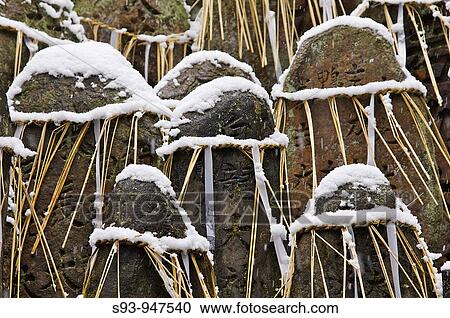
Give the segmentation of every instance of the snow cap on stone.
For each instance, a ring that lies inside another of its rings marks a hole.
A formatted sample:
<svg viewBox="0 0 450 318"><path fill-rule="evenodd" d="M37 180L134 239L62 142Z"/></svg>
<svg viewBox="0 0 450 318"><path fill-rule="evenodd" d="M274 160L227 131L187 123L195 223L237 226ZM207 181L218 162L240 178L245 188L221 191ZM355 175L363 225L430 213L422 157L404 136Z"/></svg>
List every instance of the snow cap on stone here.
<svg viewBox="0 0 450 318"><path fill-rule="evenodd" d="M24 68L22 72L15 78L7 93L8 104L12 121L29 121L33 120L44 121L60 121L64 120L78 122L107 118L126 113L142 110L170 116L170 110L163 106L143 77L133 67L120 52L108 44L93 41L86 42L52 46L37 52ZM14 109L14 98L21 93L23 84L38 74L48 74L55 77L63 76L68 77L86 78L97 75L104 79L111 80L104 89L122 89L127 91L131 97L120 103L102 106L87 113L78 113L63 111L48 113L27 113L19 112Z"/></svg>
<svg viewBox="0 0 450 318"><path fill-rule="evenodd" d="M223 64L227 64L231 67L239 69L248 74L252 81L260 86L261 84L255 75L252 67L246 63L239 61L230 55L224 52L215 50L213 51L201 51L195 52L187 56L182 60L163 77L158 83L155 87L155 92L158 93L162 88L166 86L168 82L173 80L177 78L184 69L191 68L195 65L203 62L208 61L215 65L219 67Z"/></svg>
<svg viewBox="0 0 450 318"><path fill-rule="evenodd" d="M226 76L215 79L200 86L195 89L188 95L181 100L174 110L174 116L179 117L188 112L198 112L202 113L207 110L214 107L224 93L236 91L249 92L253 94L257 97L263 100L272 108L272 102L270 99L268 94L263 87L247 79L240 77L230 77Z"/></svg>
<svg viewBox="0 0 450 318"><path fill-rule="evenodd" d="M117 175L115 181L116 184L123 180L129 179L136 180L144 182L151 182L155 184L159 188L163 194L169 195L173 198L175 198L175 193L172 187L171 182L159 169L149 165L141 164L130 164Z"/></svg>
<svg viewBox="0 0 450 318"><path fill-rule="evenodd" d="M363 164L351 164L338 167L333 170L322 179L315 193L316 197L322 196L336 191L339 187L349 183L355 186L361 186L375 191L379 185L389 185L389 181L377 167Z"/></svg>

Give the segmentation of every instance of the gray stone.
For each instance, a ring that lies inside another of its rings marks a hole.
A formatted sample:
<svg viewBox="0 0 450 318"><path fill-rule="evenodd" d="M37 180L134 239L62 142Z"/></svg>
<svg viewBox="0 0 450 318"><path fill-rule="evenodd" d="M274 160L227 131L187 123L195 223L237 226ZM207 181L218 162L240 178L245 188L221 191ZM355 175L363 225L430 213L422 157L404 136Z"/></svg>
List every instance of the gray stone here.
<svg viewBox="0 0 450 318"><path fill-rule="evenodd" d="M338 210L369 210L379 206L395 209L396 207L396 199L395 194L389 186L383 185L378 186L376 190L373 190L366 187L359 186L355 186L349 183L338 187L338 190L328 195L317 197L315 201L316 214L320 214L326 212L335 212Z"/></svg>
<svg viewBox="0 0 450 318"><path fill-rule="evenodd" d="M77 0L75 3L75 9L80 16L87 17L119 29L126 28L128 32L141 34L156 35L164 34L167 35L181 33L189 29L188 15L181 0L166 0L162 1L152 0L102 0L93 2L88 0Z"/></svg>
<svg viewBox="0 0 450 318"><path fill-rule="evenodd" d="M184 238L186 228L178 210L174 205L170 196L164 195L158 187L153 183L130 179L126 179L117 183L114 189L109 196L105 216L105 223L114 226L131 228L141 233L151 232L157 237L170 236L176 238ZM128 242L119 242L120 297L158 298L170 297L159 274L141 245ZM104 242L97 242L98 253L87 290L86 297L94 297L113 242ZM102 297L118 297L117 266L112 266L106 277L105 284L100 295ZM213 293L211 271L208 265L209 261L205 254L200 251L192 251L201 269L206 270L204 277L210 293ZM201 297L198 279L195 273L192 269L190 275L194 289L194 296ZM180 251L173 250L168 253L177 253L181 264ZM190 268L195 268L190 259ZM113 263L117 265L117 254Z"/></svg>
<svg viewBox="0 0 450 318"><path fill-rule="evenodd" d="M78 78L72 77L57 77L46 74L36 74L30 80L25 82L22 87L22 92L14 98L21 103L14 106L17 111L28 112L50 113L50 112L63 110L78 113L83 113L105 105L123 102L128 97L122 97L118 96L120 89L104 88L111 80L101 82L98 76L90 76L82 81L87 89L82 89L75 86Z"/></svg>
<svg viewBox="0 0 450 318"><path fill-rule="evenodd" d="M403 81L406 77L397 61L391 45L387 40L369 28L357 28L346 26L338 26L306 40L302 44L294 59L284 83L284 92L293 92L308 88L319 88L342 87L361 85L373 82L392 80Z"/></svg>
<svg viewBox="0 0 450 318"><path fill-rule="evenodd" d="M224 146L224 148L214 148L212 152L213 156L215 243L214 258L215 272L219 289L219 297L245 297L253 213L255 183L253 163L240 149ZM205 137L225 134L239 139L252 138L261 140L273 133L274 125L268 105L249 93L235 92L224 93L212 109L206 110L204 114L192 113L184 114L191 122L179 126L181 133L176 137L187 136ZM276 288L281 285L278 264L273 244L270 240L270 230L266 215L260 203L258 213L254 270L252 285L252 297L273 297L276 293ZM206 236L204 194L204 162L202 154L196 163L189 185L183 206L189 214L194 225L200 234ZM171 177L175 191L180 192L192 154L191 149L182 149L174 153ZM266 176L274 189L278 189L279 153L274 149L265 149L263 164ZM279 210L273 205L273 215L279 218Z"/></svg>
<svg viewBox="0 0 450 318"><path fill-rule="evenodd" d="M167 82L167 84L157 93L160 98L167 99L174 99L179 100L181 99L202 84L223 76L234 76L246 78L252 80L249 75L249 74L240 69L221 62L220 67L216 64L211 63L208 59L204 61L192 65L192 67L186 68L180 71L179 75L175 78L178 84L176 85L173 80Z"/></svg>
<svg viewBox="0 0 450 318"><path fill-rule="evenodd" d="M446 271L442 271L443 292L443 297L446 298L450 298L450 270L444 270Z"/></svg>
<svg viewBox="0 0 450 318"><path fill-rule="evenodd" d="M361 270L363 283L366 297L371 298L391 298L386 284L381 265L367 227L354 228L356 249ZM295 267L290 297L311 297L311 232L297 234L297 248L295 252ZM343 286L344 260L334 251L321 240L316 237L316 242L324 272L330 298L338 298L343 297ZM317 233L342 254L343 250L342 243L342 235L340 230L332 230L316 229ZM314 272L314 297L321 298L326 297L321 273L317 255L315 255ZM399 259L405 271L414 282L415 286L421 290L414 274L414 270L410 264L403 248L399 242ZM403 271L399 268L402 298L418 297ZM347 263L346 280L346 298L354 298L355 292L355 279L353 268ZM378 241L381 250L381 254L392 286L393 282L390 267L390 260L389 253L382 243ZM435 297L430 277L426 273L426 289L429 297ZM402 227L408 241L414 244L415 240L413 235L408 228ZM387 243L387 236L385 226L375 226ZM418 249L413 245L415 257L421 259L422 255ZM362 294L358 282L358 297L362 298Z"/></svg>
<svg viewBox="0 0 450 318"><path fill-rule="evenodd" d="M401 82L405 77L388 41L368 29L358 29L346 26L339 26L306 40L301 46L295 57L284 84L284 91L291 92L311 88L345 87L351 85L362 85L370 82L394 79ZM387 178L397 194L418 218L423 228L424 236L432 250L442 250L442 246L449 240L448 229L448 219L442 206L437 182L432 178L425 182L440 204L436 205L400 146L394 137L383 105L377 96L375 100L375 116L378 130L383 136L425 204L421 205L384 145L377 135L376 140L376 164ZM290 139L288 150L288 168L290 173L291 197L294 218L301 215L312 192L312 153L310 133L303 102L295 101L286 101L286 133ZM330 110L328 100L311 99L309 103L314 125L315 155L318 181L336 167L344 164ZM367 153L366 140L351 99L344 96L337 96L336 100L348 163L367 163ZM437 156L433 144L432 136L420 122L419 128L429 148L433 162L431 162L420 138L417 138L419 132L403 99L399 94L391 93L394 114L428 174L433 175L432 167ZM425 105L415 92L409 93L427 119ZM370 95L356 96L363 106L369 105ZM355 63L357 72L353 72Z"/></svg>

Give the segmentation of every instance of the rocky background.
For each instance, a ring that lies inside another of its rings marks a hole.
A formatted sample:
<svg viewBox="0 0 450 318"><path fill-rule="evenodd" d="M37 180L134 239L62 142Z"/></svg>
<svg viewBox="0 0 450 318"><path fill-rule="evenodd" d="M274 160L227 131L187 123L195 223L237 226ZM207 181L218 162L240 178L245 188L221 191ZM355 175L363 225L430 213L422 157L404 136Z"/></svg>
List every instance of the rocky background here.
<svg viewBox="0 0 450 318"><path fill-rule="evenodd" d="M6 0L4 4L0 4L0 16L23 22L56 38L80 41L80 35L61 25L73 11L83 18L80 22L85 28L85 37L92 39L95 35L99 41L109 42L112 28L119 29L125 28L132 34L123 34L121 46L123 50L133 38L133 34L143 34L151 36L177 34L183 33L190 28L190 19L194 19L203 1L192 8L190 14L185 10L184 3L180 0L73 0L74 8L62 8L62 14L56 18L50 17L39 0ZM450 104L447 99L450 92L450 79L447 75L450 65L449 52L439 19L433 18L429 9L418 6L425 27L429 55L443 101L442 108L438 105L417 37L412 24L405 11L405 28L408 57L407 67L414 76L425 84L428 90L427 101L448 148L450 148ZM244 48L241 55L239 51L238 20L234 1L222 1L222 18L224 22L224 40L222 40L218 26L219 11L215 10L212 18L214 25L211 40L206 41L204 49L221 50L252 65L263 86L270 92L272 85L276 83L276 75L271 48L267 41L267 66L262 67L255 43L253 53ZM9 119L5 94L13 79L16 49L16 31L0 26L0 136L10 136L15 130ZM83 273L79 269L88 256L86 242L77 242L72 243L81 247L76 260L66 259L63 250L57 253L57 264L63 269L64 275L71 286L70 296L76 296L80 291L80 283ZM26 274L33 267L44 263L31 258L25 262L23 268L23 279L28 289L24 291L24 296L50 296L49 277L34 277ZM307 0L297 0L295 4L295 26L299 36L312 27ZM136 44L128 57L136 69L145 75L145 45ZM437 155L436 159L440 169L441 184L450 206L450 170L441 156ZM157 62L156 57L161 47L156 44L150 47L151 62L147 81L153 86L158 82ZM395 188L395 179L399 177L398 172L393 165L387 164L379 167L394 185L394 190L400 196L409 196L408 189ZM280 22L279 52L281 64L283 70L289 66L289 58L287 44L283 35L283 24ZM307 168L311 164L307 158L299 158L295 165L303 170L301 174L292 176L307 185L311 183L311 175ZM176 64L186 54L191 52L191 42L187 44L175 44L172 64ZM364 15L385 24L382 6L373 5ZM324 157L318 164L323 175L339 165L339 161ZM69 179L73 179L65 190L67 196L78 191L80 177L74 172ZM83 146L85 155L77 159L80 165L85 165L92 151L93 144L87 143ZM58 243L61 238L58 229L58 217L54 222L56 236L48 239L55 242L51 250L59 251ZM0 278L5 287L9 284L4 277L9 277L9 262L3 262ZM63 165L71 144L63 145L58 159L59 167ZM34 127L28 132L29 144L33 144L40 133L40 127ZM344 1L346 13L351 12L361 1L355 0ZM445 260L450 258L450 244L446 244L446 251L432 250L443 253L444 257L437 261L438 268ZM87 234L92 230L87 218L76 224ZM2 252L7 254L11 227L7 225L4 234L5 247ZM361 162L361 152L347 153L349 162ZM21 53L22 67L30 57L30 52L25 44ZM436 244L444 242L450 243L450 234L447 230L447 236L431 238ZM56 98L49 91L41 96L30 95L25 98L34 99ZM324 112L317 112L313 115L318 122L330 120ZM296 214L302 213L307 197L303 196L299 199ZM330 133L325 129L320 133L325 143L329 143L334 132ZM344 120L343 127L355 127L355 119L350 116ZM278 0L269 0L270 9L279 14ZM121 163L124 159L120 144L117 148L117 161ZM70 141L77 136L79 128L75 127L69 131ZM155 159L150 157L146 151L141 154L149 162L154 163ZM58 206L62 220L66 207L62 204ZM306 130L306 123L300 123L299 134ZM263 0L256 0L257 7L260 13ZM47 79L39 82L39 86L47 82L51 87L51 80ZM97 32L92 20L101 23ZM122 134L126 141L128 131L123 127ZM396 8L390 8L392 17L396 17ZM154 118L147 118L148 126L154 122ZM187 5L195 4L195 0L186 0ZM70 22L75 26L78 21L73 17ZM120 123L126 127L129 118ZM4 254L1 260L8 260L8 255ZM263 18L260 14L259 23L263 25ZM251 12L247 1L247 13ZM81 241L85 237L79 231ZM39 48L43 48L46 44L40 43ZM150 136L141 136L144 141ZM353 136L351 130L346 137ZM253 21L248 24L253 29ZM91 141L93 132L89 131ZM7 161L3 161L4 166L7 167ZM122 140L122 147L127 142ZM48 177L55 179L57 175Z"/></svg>

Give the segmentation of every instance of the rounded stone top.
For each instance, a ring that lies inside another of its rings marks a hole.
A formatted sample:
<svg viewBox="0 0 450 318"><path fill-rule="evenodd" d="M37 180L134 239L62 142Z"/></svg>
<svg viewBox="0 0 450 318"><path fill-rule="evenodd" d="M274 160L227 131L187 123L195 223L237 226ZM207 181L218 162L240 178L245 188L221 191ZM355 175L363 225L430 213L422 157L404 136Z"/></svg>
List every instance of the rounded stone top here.
<svg viewBox="0 0 450 318"><path fill-rule="evenodd" d="M171 186L170 180L158 169L154 167L146 165L129 165L120 173L116 176L116 183L112 192L108 197L108 204L106 210L106 217L107 223L112 224L116 227L130 228L141 233L148 232L152 233L157 237L168 236L177 238L181 238L185 237L186 225L180 212L181 211L176 203L175 193Z"/></svg>
<svg viewBox="0 0 450 318"><path fill-rule="evenodd" d="M273 87L272 93L273 97L281 97L292 100L325 99L329 97L341 95L351 96L376 93L384 91L394 91L411 90L426 93L426 88L418 81L401 65L393 49L393 40L387 28L371 19L348 16L343 16L328 21L307 31L299 40L297 51L291 65L280 78L280 83Z"/></svg>
<svg viewBox="0 0 450 318"><path fill-rule="evenodd" d="M391 188L389 182L380 170L376 167L362 164L352 164L336 168L323 178L316 190L315 195L315 215L327 212L333 212L347 210L359 211L382 207L386 207L392 209L396 209L396 199L395 194Z"/></svg>
<svg viewBox="0 0 450 318"><path fill-rule="evenodd" d="M180 100L202 84L209 82L217 78L227 76L240 77L248 79L258 85L260 85L259 81L256 77L251 66L245 63L239 61L227 53L219 51L198 51L187 56L165 75L155 87L155 91L160 98L168 99Z"/></svg>
<svg viewBox="0 0 450 318"><path fill-rule="evenodd" d="M310 199L303 215L293 222L290 228L291 235L296 233L315 228L341 228L347 226L366 226L370 224L386 223L392 221L416 228L420 233L420 226L416 217L412 215L407 207L395 194L383 173L376 167L363 164L351 164L336 168L323 178L316 190L314 198Z"/></svg>
<svg viewBox="0 0 450 318"><path fill-rule="evenodd" d="M155 183L141 180L129 178L119 181L116 185L113 190L108 196L108 202L106 208L106 223L113 224L117 227L129 228L141 233L150 232L156 237L162 237L167 236L177 238L185 238L186 227L177 207L173 203L173 198L164 194L161 190Z"/></svg>
<svg viewBox="0 0 450 318"><path fill-rule="evenodd" d="M209 244L206 238L198 234L184 209L179 206L175 198L175 193L172 188L170 180L158 169L147 165L128 165L116 178L116 183L113 190L107 197L107 204L103 218L104 227L95 229L89 238L90 246L108 244L114 241L120 241L128 244L140 246L148 245L158 253L181 251L187 252L196 250L203 251L209 251Z"/></svg>
<svg viewBox="0 0 450 318"><path fill-rule="evenodd" d="M149 111L159 114L170 115L170 111L161 104L151 88L144 79L120 53L108 44L91 41L87 42L52 46L38 52L27 64L23 70L15 79L7 92L8 104L10 108L10 116L13 121L66 121L81 122L112 117L117 115L141 111Z"/></svg>
<svg viewBox="0 0 450 318"><path fill-rule="evenodd" d="M181 100L173 112L174 115L170 124L172 131L178 132L173 135L178 138L183 136L194 137L214 137L220 135L230 136L239 139L254 139L261 140L273 134L275 125L272 114L272 103L266 91L260 86L246 79L238 77L221 77L198 87L187 96Z"/></svg>

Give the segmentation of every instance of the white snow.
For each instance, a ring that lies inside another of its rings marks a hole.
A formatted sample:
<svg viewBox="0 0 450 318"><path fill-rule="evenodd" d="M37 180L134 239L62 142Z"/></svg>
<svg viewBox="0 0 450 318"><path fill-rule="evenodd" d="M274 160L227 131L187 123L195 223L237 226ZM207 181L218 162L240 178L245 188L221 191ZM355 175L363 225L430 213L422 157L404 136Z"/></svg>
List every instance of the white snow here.
<svg viewBox="0 0 450 318"><path fill-rule="evenodd" d="M315 194L318 197L332 193L336 191L338 187L350 183L354 186L363 186L372 190L376 190L381 185L389 185L389 181L387 179L379 169L373 166L362 164L351 164L338 167L333 170L324 177L317 188Z"/></svg>
<svg viewBox="0 0 450 318"><path fill-rule="evenodd" d="M257 97L265 101L272 110L272 102L270 99L268 94L263 87L247 79L239 77L230 77L227 76L215 79L200 86L195 89L180 101L176 103L176 107L173 113L176 118L181 118L182 115L188 112L196 112L203 113L204 111L214 107L224 93L236 91L245 92L249 92L253 94Z"/></svg>
<svg viewBox="0 0 450 318"><path fill-rule="evenodd" d="M436 269L436 268L433 267L433 272L435 279L435 286L438 298L442 298L443 296L443 286L442 273L438 273Z"/></svg>
<svg viewBox="0 0 450 318"><path fill-rule="evenodd" d="M250 148L255 146L263 148L266 147L285 147L288 145L289 141L288 137L276 130L272 135L262 140L250 139L236 139L236 138L224 135L218 135L214 137L188 137L184 136L176 140L169 144L164 145L157 149L156 148L156 153L160 156L168 155L173 153L179 149L188 148L192 149L209 146L214 147L226 145L242 148Z"/></svg>
<svg viewBox="0 0 450 318"><path fill-rule="evenodd" d="M0 148L7 148L12 150L15 154L20 156L24 158L31 157L36 155L36 152L33 151L25 147L23 143L19 138L13 137L0 137Z"/></svg>
<svg viewBox="0 0 450 318"><path fill-rule="evenodd" d="M404 91L415 90L425 95L427 91L425 86L421 82L414 78L408 70L402 65L401 61L398 61L406 78L402 81L390 80L378 82L373 82L357 86L322 88L311 88L289 93L283 91L284 82L287 76L290 71L290 67L286 69L280 77L279 82L273 86L271 94L274 99L279 98L301 101L315 99L326 99L333 96L343 95L348 96L355 96L359 95L385 93L392 91ZM307 40L337 26L345 25L358 28L369 28L377 32L377 34L386 39L390 43L394 43L391 35L386 27L368 18L362 18L354 16L341 16L312 28L301 37L298 43L297 55L302 48L302 44ZM397 56L397 59L402 59Z"/></svg>
<svg viewBox="0 0 450 318"><path fill-rule="evenodd" d="M83 27L77 14L73 9L75 4L70 0L40 0L39 6L45 10L46 14L55 19L60 19L63 14L67 18L60 23L62 27L66 28L76 36L79 41L84 41L86 40L84 27Z"/></svg>
<svg viewBox="0 0 450 318"><path fill-rule="evenodd" d="M155 237L151 232L140 233L132 229L111 226L104 229L96 228L90 237L90 243L92 247L99 241L105 240L110 241L121 240L125 240L132 243L143 243L147 244L160 254L169 250L174 250L186 252L192 250L208 251L210 246L208 240L199 234L192 225L190 220L185 210L181 208L175 198L175 193L168 178L158 169L152 166L131 164L116 176L116 184L120 181L130 178L134 180L138 180L146 182L152 182L160 189L162 193L171 197L171 203L178 211L186 227L185 236L187 237L178 239L173 237Z"/></svg>
<svg viewBox="0 0 450 318"><path fill-rule="evenodd" d="M197 233L190 233L184 238L177 238L166 236L160 237L156 237L150 232L140 233L132 229L127 228L110 226L104 229L96 228L90 236L89 241L90 245L93 247L100 241L126 241L133 244L142 243L146 244L159 254L169 251L178 251L187 252L195 250L208 251L209 247L208 241Z"/></svg>
<svg viewBox="0 0 450 318"><path fill-rule="evenodd" d="M13 227L15 224L15 219L9 216L6 217L6 222L12 225Z"/></svg>
<svg viewBox="0 0 450 318"><path fill-rule="evenodd" d="M68 40L64 40L52 37L47 34L46 33L30 27L25 24L25 23L6 18L7 17L0 16L0 26L7 28L11 28L16 30L21 31L28 37L51 46L56 45L69 44L74 42Z"/></svg>
<svg viewBox="0 0 450 318"><path fill-rule="evenodd" d="M443 265L440 270L442 271L446 271L450 270L450 261L446 261Z"/></svg>
<svg viewBox="0 0 450 318"><path fill-rule="evenodd" d="M194 65L199 64L203 62L208 61L220 67L220 65L225 64L229 65L230 67L237 68L248 74L253 82L259 85L262 85L256 77L251 66L245 63L239 61L230 55L224 52L218 51L198 51L200 52L195 52L187 56L182 60L163 77L154 88L157 94L162 88L166 86L168 82L173 81L179 76L182 71L188 68L192 68Z"/></svg>
<svg viewBox="0 0 450 318"><path fill-rule="evenodd" d="M393 43L392 37L388 30L384 25L380 24L369 18L363 18L352 16L341 16L325 22L317 26L312 28L304 33L300 38L298 42L298 49L300 49L301 45L307 40L331 29L340 26L348 26L358 28L368 28L374 31L379 35L385 38L389 43Z"/></svg>
<svg viewBox="0 0 450 318"><path fill-rule="evenodd" d="M292 237L297 232L319 227L329 227L364 226L376 222L382 221L384 223L390 221L409 226L420 232L421 228L419 223L416 217L410 213L397 209L392 209L385 207L376 207L369 210L360 210L356 211L352 210L339 210L335 212L326 212L316 216L312 210L312 212L304 211L306 212L291 224L289 231Z"/></svg>
<svg viewBox="0 0 450 318"><path fill-rule="evenodd" d="M63 121L82 122L113 117L117 115L133 113L137 111L152 112L170 117L171 113L169 109L162 104L145 80L119 52L106 43L89 41L81 43L54 46L39 51L27 64L23 70L15 79L7 92L8 104L10 108L10 116L13 121L52 121L59 122ZM111 80L104 89L126 89L132 96L123 102L102 106L85 113L62 111L47 113L26 113L16 111L14 107L14 99L16 95L20 94L22 85L34 75L46 73L55 77L59 76L83 78L96 75L105 80Z"/></svg>
<svg viewBox="0 0 450 318"><path fill-rule="evenodd" d="M84 83L82 81L78 81L75 83L75 87L82 89L86 88L85 87Z"/></svg>
<svg viewBox="0 0 450 318"><path fill-rule="evenodd" d="M367 113L368 117L368 123L367 130L368 128L367 153L367 165L376 166L375 162L376 154L376 146L375 131L376 127L375 106L375 96L376 95L372 94L370 100L370 104L365 109Z"/></svg>
<svg viewBox="0 0 450 318"><path fill-rule="evenodd" d="M127 179L137 180L145 182L152 182L161 190L163 194L168 195L174 198L175 197L175 193L171 185L171 181L158 169L154 167L148 165L140 164L130 164L116 176L115 182L116 184L121 181Z"/></svg>
<svg viewBox="0 0 450 318"><path fill-rule="evenodd" d="M315 99L326 99L333 96L345 95L346 96L353 96L369 94L374 94L391 92L415 90L425 95L427 91L425 86L420 82L411 76L407 76L406 80L399 82L394 80L390 80L381 82L372 82L364 85L356 86L340 87L326 88L322 89L318 88L306 89L291 93L283 92L284 73L281 78L282 82L273 86L272 91L272 98L284 98L290 100L294 100L301 101Z"/></svg>

